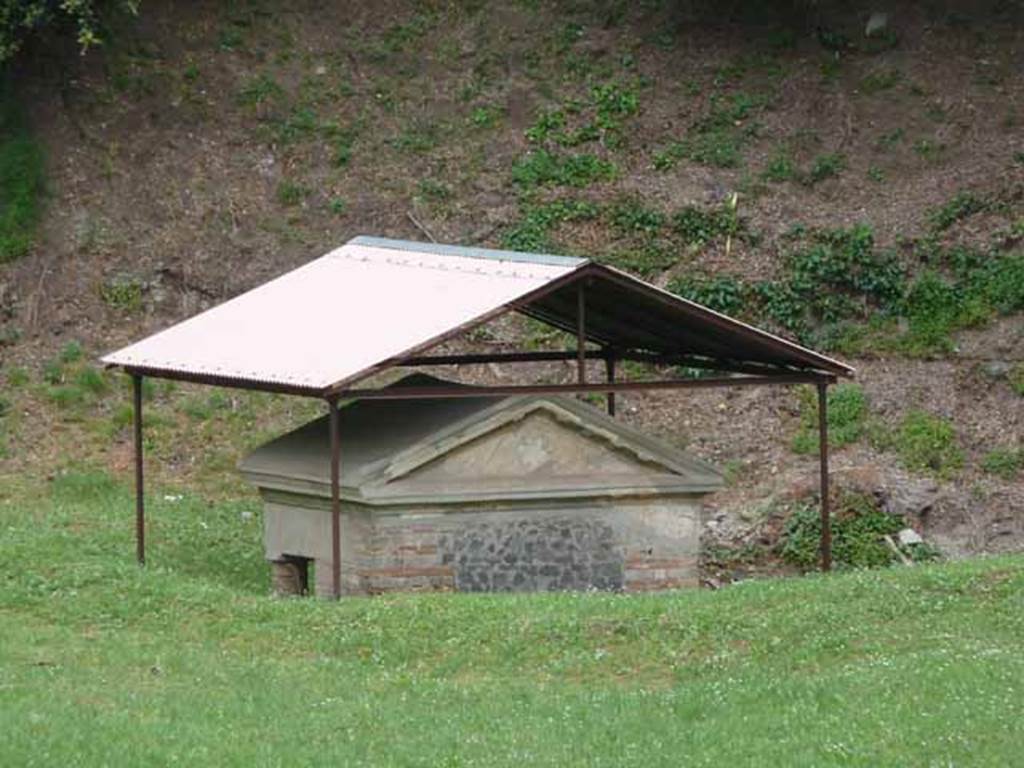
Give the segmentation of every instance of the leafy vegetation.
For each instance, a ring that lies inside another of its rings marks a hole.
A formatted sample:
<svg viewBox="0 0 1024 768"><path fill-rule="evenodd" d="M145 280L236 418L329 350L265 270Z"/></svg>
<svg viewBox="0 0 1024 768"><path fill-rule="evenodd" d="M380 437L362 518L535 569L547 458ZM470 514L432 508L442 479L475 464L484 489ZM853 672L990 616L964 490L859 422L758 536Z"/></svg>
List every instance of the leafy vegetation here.
<svg viewBox="0 0 1024 768"><path fill-rule="evenodd" d="M952 199L932 212L929 218L932 226L936 231L943 231L974 214L987 210L990 206L989 202L972 192L963 191L957 193Z"/></svg>
<svg viewBox="0 0 1024 768"><path fill-rule="evenodd" d="M1024 447L994 448L986 454L982 461L982 468L987 472L1008 480L1014 479L1024 471Z"/></svg>
<svg viewBox="0 0 1024 768"><path fill-rule="evenodd" d="M685 753L698 765L808 764L1012 764L1018 756L1017 725L1024 714L1024 661L1021 651L1024 562L1018 557L750 583L729 589L656 594L410 595L330 602L268 599L256 499L221 504L168 487L150 496L149 566L141 570L132 560L130 492L100 472L59 473L48 489L2 489L0 562L21 564L2 572L5 630L0 635L2 754L6 765L30 764L41 755L66 764L210 763L259 766L287 754L289 761L374 765L519 766L527 754L531 765L671 766ZM900 718L927 700L929 717ZM780 715L802 727L776 728Z"/></svg>
<svg viewBox="0 0 1024 768"><path fill-rule="evenodd" d="M722 168L732 168L741 165L744 147L758 134L759 125L754 117L764 104L764 98L744 92L737 92L729 94L717 93L712 95L708 112L692 126L684 140L672 143L655 154L652 165L659 170L669 170L680 160L685 158L697 163Z"/></svg>
<svg viewBox="0 0 1024 768"><path fill-rule="evenodd" d="M736 281L729 289L730 302L743 309L742 315L757 320L768 320L804 339L812 339L818 343L827 342L826 336L845 321L864 315L865 306L890 307L897 303L904 285L903 270L891 255L875 252L872 233L867 227L859 226L848 230L835 230L811 233L808 243L787 255L781 276L774 280L753 283ZM670 283L670 290L694 301L710 298L721 284L713 278L696 276Z"/></svg>
<svg viewBox="0 0 1024 768"><path fill-rule="evenodd" d="M1008 380L1012 389L1019 395L1024 397L1024 363L1019 363L1013 367L1009 373Z"/></svg>
<svg viewBox="0 0 1024 768"><path fill-rule="evenodd" d="M33 245L36 227L40 218L45 179L43 149L30 133L25 119L18 108L16 99L10 88L0 83L0 263L16 259L26 254ZM3 44L0 42L0 61L3 61Z"/></svg>
<svg viewBox="0 0 1024 768"><path fill-rule="evenodd" d="M839 175L846 166L846 159L842 154L834 153L820 155L815 158L807 175L807 183L813 185L825 180Z"/></svg>
<svg viewBox="0 0 1024 768"><path fill-rule="evenodd" d="M555 226L563 222L591 219L599 215L599 208L594 204L582 201L562 199L545 204L527 206L519 223L505 233L502 239L503 248L531 252L540 252L551 250L550 232Z"/></svg>
<svg viewBox="0 0 1024 768"><path fill-rule="evenodd" d="M748 227L747 223L738 216L735 206L726 204L714 209L706 209L687 205L672 216L672 229L687 245L700 246L717 239L731 237L754 243L757 239L755 235Z"/></svg>
<svg viewBox="0 0 1024 768"><path fill-rule="evenodd" d="M778 183L792 180L797 178L799 174L798 170L789 152L784 149L780 149L771 158L762 175L766 180Z"/></svg>
<svg viewBox="0 0 1024 768"><path fill-rule="evenodd" d="M841 492L832 507L832 550L834 566L839 569L880 567L898 563L898 556L885 541L884 536L893 536L906 526L906 521L900 516L891 514L881 509L873 498L859 493ZM801 504L796 506L787 520L780 543L780 552L784 560L803 569L811 570L817 567L820 560L821 524L820 511L816 505ZM907 556L920 560L935 559L937 553L930 547L915 545L907 548Z"/></svg>
<svg viewBox="0 0 1024 768"><path fill-rule="evenodd" d="M952 348L952 334L959 329L983 324L996 316L1024 310L1024 254L995 250L976 250L959 246L943 247L929 237L919 245L931 266L912 277L895 252L876 249L871 229L862 225L847 229L799 231L791 238L795 245L784 257L783 268L775 280L755 282L725 276L691 275L670 281L669 290L722 311L738 314L755 322L772 324L809 343L850 353L867 349L896 352L912 356L946 355ZM904 318L906 327L898 328L897 319ZM947 219L944 214L935 225L940 227Z"/></svg>
<svg viewBox="0 0 1024 768"><path fill-rule="evenodd" d="M525 189L548 186L569 186L581 188L596 182L607 181L615 177L616 167L612 162L587 153L562 156L556 155L544 149L539 149L530 152L515 162L512 169L512 178L517 185Z"/></svg>
<svg viewBox="0 0 1024 768"><path fill-rule="evenodd" d="M83 51L102 42L100 34L100 15L113 10L135 14L139 4L138 0L65 0L61 2L42 0L1 0L0 5L0 66L12 59L31 35L44 27L72 31L78 44Z"/></svg>
<svg viewBox="0 0 1024 768"><path fill-rule="evenodd" d="M881 448L894 450L900 458L902 464L909 470L927 472L941 478L949 478L964 465L964 453L959 444L955 428L946 420L924 411L914 410L907 413L894 430L887 428L877 430L873 437L874 442Z"/></svg>
<svg viewBox="0 0 1024 768"><path fill-rule="evenodd" d="M114 309L126 312L134 312L142 309L143 297L143 284L136 278L129 275L117 275L103 283L100 287L100 295L105 304Z"/></svg>
<svg viewBox="0 0 1024 768"><path fill-rule="evenodd" d="M592 87L587 101L581 104L574 102L566 106L541 111L535 122L526 132L526 139L536 145L575 147L592 141L613 149L621 147L624 142L623 121L637 114L639 107L639 93L637 84L627 85L616 82L607 82Z"/></svg>
<svg viewBox="0 0 1024 768"><path fill-rule="evenodd" d="M865 432L868 409L868 402L865 394L859 384L843 383L829 388L827 398L828 445L834 448L839 448L858 441ZM805 454L818 452L820 444L817 393L813 388L801 388L800 393L800 427L792 442L792 447L795 452Z"/></svg>

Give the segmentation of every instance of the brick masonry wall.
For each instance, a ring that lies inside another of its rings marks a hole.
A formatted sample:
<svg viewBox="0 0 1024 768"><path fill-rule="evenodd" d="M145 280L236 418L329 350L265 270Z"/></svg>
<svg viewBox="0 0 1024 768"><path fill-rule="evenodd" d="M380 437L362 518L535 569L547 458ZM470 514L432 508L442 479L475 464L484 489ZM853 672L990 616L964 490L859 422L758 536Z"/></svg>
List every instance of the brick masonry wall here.
<svg viewBox="0 0 1024 768"><path fill-rule="evenodd" d="M359 548L360 571L364 592L433 589L469 591L627 590L634 592L696 585L700 508L694 501L663 502L623 500L614 502L577 503L557 508L467 508L430 513L422 509L396 515L375 515L373 531Z"/></svg>
<svg viewBox="0 0 1024 768"><path fill-rule="evenodd" d="M701 519L700 500L693 498L632 498L535 503L453 505L396 509L344 503L342 519L342 583L346 594L371 594L393 591L530 591L591 589L637 591L696 586ZM277 497L265 504L265 528L267 559L278 560L290 555L314 558L316 594L330 594L330 516L326 505L306 497Z"/></svg>

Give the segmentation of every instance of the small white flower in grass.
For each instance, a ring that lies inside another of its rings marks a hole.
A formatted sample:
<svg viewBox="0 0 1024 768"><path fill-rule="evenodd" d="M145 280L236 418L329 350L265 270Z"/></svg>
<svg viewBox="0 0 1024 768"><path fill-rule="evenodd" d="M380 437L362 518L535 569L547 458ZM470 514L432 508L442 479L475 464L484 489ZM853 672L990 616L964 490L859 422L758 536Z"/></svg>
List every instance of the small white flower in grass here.
<svg viewBox="0 0 1024 768"><path fill-rule="evenodd" d="M179 494L168 494L163 496L164 501L175 503L180 501L183 499L183 495Z"/></svg>

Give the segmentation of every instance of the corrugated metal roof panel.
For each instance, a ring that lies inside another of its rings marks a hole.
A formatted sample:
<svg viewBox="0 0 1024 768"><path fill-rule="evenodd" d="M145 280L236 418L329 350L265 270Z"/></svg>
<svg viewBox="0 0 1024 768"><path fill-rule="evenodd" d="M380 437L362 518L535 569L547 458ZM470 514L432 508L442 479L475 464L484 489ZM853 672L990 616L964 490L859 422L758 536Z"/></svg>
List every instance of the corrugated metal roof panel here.
<svg viewBox="0 0 1024 768"><path fill-rule="evenodd" d="M852 368L797 344L668 293L627 274L583 259L363 237L359 237L330 253L234 299L103 358L103 362L154 374L239 386L278 387L313 393L333 391L407 355L413 355L509 309L516 309L574 333L576 326L578 284L585 282L587 339L624 351L639 351L671 356L697 356L732 364L755 364L785 371L795 369L850 376Z"/></svg>
<svg viewBox="0 0 1024 768"><path fill-rule="evenodd" d="M313 389L327 388L524 297L585 264L585 260L567 260L563 263L493 257L477 258L440 249L397 247L396 241L361 242L357 240L244 294L103 358L105 364L260 383L273 383Z"/></svg>

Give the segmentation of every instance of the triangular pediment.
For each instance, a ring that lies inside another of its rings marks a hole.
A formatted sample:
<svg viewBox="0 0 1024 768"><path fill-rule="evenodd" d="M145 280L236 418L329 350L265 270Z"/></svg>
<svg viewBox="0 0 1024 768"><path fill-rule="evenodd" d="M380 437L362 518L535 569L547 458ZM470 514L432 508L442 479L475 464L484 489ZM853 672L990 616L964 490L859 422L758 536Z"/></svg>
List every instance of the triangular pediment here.
<svg viewBox="0 0 1024 768"><path fill-rule="evenodd" d="M710 466L608 418L590 406L576 401L527 400L480 417L407 449L381 469L365 491L376 497L429 496L449 498L452 494L472 496L517 497L565 494L639 493L670 490L678 492L705 492L721 485L721 476Z"/></svg>

